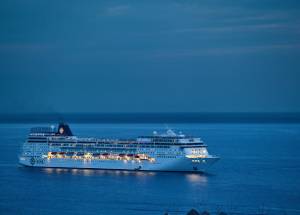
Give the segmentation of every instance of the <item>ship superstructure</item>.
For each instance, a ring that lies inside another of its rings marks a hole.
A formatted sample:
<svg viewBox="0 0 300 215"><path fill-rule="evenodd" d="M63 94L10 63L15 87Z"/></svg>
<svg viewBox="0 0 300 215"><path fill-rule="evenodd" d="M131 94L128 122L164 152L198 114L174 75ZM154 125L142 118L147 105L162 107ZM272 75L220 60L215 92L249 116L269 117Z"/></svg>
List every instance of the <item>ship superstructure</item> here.
<svg viewBox="0 0 300 215"><path fill-rule="evenodd" d="M78 168L105 169L159 171L204 171L220 158L209 154L206 146L200 138L185 135L181 133L178 134L169 129L166 133L160 134L156 132L148 136L141 136L134 139L113 139L85 138L74 136L69 126L64 123L60 123L57 129L54 127L45 127L32 128L26 141L23 146L23 149L19 159L20 164L35 167Z"/></svg>

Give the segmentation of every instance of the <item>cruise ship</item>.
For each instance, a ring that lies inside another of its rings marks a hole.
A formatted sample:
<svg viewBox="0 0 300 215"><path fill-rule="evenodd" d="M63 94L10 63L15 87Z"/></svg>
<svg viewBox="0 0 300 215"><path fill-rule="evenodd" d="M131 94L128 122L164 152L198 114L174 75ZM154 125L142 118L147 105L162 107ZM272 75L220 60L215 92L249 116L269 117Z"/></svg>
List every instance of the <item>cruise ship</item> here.
<svg viewBox="0 0 300 215"><path fill-rule="evenodd" d="M57 127L53 126L49 127L40 127L32 128L27 139L23 145L19 159L19 163L26 166L35 167L58 168L106 169L117 170L150 171L177 171L200 172L206 171L208 167L215 163L219 157L208 154L207 147L200 138L177 133L170 129L165 132L160 134L154 131L152 135L144 136L140 136L134 139L118 139L96 138L88 138L78 137L73 134L68 124L64 123L60 123Z"/></svg>

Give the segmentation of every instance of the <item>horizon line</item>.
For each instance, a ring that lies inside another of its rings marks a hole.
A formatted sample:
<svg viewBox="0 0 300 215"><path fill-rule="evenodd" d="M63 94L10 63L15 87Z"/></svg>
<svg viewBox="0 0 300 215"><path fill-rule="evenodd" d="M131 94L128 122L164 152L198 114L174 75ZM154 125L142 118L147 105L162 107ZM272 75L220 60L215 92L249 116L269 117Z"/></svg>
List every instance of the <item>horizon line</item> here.
<svg viewBox="0 0 300 215"><path fill-rule="evenodd" d="M83 113L5 113L0 113L0 123L38 123L57 122L62 121L80 123L300 123L300 112L112 112L106 113L102 112L94 113L88 113Z"/></svg>

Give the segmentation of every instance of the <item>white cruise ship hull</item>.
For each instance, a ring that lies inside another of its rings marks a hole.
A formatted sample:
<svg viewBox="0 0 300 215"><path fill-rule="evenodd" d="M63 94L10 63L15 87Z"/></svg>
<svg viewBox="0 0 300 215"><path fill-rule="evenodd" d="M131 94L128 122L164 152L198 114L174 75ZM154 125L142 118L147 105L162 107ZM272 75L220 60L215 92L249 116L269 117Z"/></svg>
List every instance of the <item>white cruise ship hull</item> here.
<svg viewBox="0 0 300 215"><path fill-rule="evenodd" d="M220 158L212 156L206 158L202 158L192 159L184 157L180 158L164 158L158 159L154 162L144 161L140 161L140 162L132 160L124 161L126 160L89 160L65 158L64 159L56 158L49 159L45 158L37 157L26 157L20 157L19 161L21 165L32 167L55 168L96 169L124 170L141 171L170 171L201 172L205 171Z"/></svg>

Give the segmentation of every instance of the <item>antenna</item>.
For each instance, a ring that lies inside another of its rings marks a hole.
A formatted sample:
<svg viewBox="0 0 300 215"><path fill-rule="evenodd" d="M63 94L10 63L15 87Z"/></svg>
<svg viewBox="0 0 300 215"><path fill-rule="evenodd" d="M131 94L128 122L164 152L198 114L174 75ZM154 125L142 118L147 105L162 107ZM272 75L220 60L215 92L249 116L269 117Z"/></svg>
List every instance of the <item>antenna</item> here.
<svg viewBox="0 0 300 215"><path fill-rule="evenodd" d="M171 129L168 124L164 124L164 126L166 130L170 130Z"/></svg>
<svg viewBox="0 0 300 215"><path fill-rule="evenodd" d="M171 136L176 136L176 134L173 130L173 129L168 126L168 124L164 124L166 131L166 133L164 134Z"/></svg>

